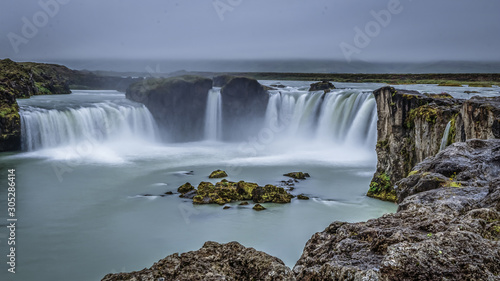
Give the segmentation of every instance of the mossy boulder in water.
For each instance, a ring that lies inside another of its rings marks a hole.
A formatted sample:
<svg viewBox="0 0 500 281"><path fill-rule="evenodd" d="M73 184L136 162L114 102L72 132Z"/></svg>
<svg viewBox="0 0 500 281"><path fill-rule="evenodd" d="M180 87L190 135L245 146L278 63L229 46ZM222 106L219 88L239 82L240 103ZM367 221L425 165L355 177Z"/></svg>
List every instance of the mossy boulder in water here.
<svg viewBox="0 0 500 281"><path fill-rule="evenodd" d="M297 199L302 200L309 200L310 198L302 194L301 194L297 196Z"/></svg>
<svg viewBox="0 0 500 281"><path fill-rule="evenodd" d="M179 187L177 191L182 194L188 193L190 191L196 189L188 182L186 182L186 183Z"/></svg>
<svg viewBox="0 0 500 281"><path fill-rule="evenodd" d="M253 190L253 201L257 203L264 203L268 202L277 203L290 203L291 201L292 195L286 192L284 188L278 187L269 184L263 187L258 187Z"/></svg>
<svg viewBox="0 0 500 281"><path fill-rule="evenodd" d="M231 182L223 179L222 181L215 184L215 185L209 182L201 182L196 191L196 196L193 197L193 204L218 204L222 205L228 203L237 201L252 200L257 203L273 202L274 203L288 203L291 201L292 195L288 193L282 188L271 185L267 185L263 187L258 186L258 184L254 183L241 181L239 182Z"/></svg>
<svg viewBox="0 0 500 281"><path fill-rule="evenodd" d="M259 211L265 210L266 208L259 204L255 204L253 207L254 210Z"/></svg>
<svg viewBox="0 0 500 281"><path fill-rule="evenodd" d="M213 171L210 175L209 178L221 178L226 177L228 176L226 172L221 170L215 170L217 171Z"/></svg>
<svg viewBox="0 0 500 281"><path fill-rule="evenodd" d="M289 177L296 179L303 179L301 180L308 178L306 177L310 177L311 176L307 173L299 172L291 172L283 175Z"/></svg>

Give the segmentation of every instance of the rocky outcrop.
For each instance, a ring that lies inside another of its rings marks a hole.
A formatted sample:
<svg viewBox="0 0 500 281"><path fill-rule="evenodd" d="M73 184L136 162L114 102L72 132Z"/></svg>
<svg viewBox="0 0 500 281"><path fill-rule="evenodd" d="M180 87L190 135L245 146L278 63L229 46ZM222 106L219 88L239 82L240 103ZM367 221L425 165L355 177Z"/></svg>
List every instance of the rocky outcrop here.
<svg viewBox="0 0 500 281"><path fill-rule="evenodd" d="M335 86L330 82L326 80L323 80L323 81L311 84L309 90L310 91L318 91L322 90L326 92L328 92L332 89L335 89Z"/></svg>
<svg viewBox="0 0 500 281"><path fill-rule="evenodd" d="M108 274L101 281L136 280L147 281L170 280L188 281L197 280L287 280L295 280L291 270L279 259L252 248L247 248L236 242L232 242L225 244L221 244L214 242L206 242L201 249L187 253L170 255L154 264L151 268L129 273Z"/></svg>
<svg viewBox="0 0 500 281"><path fill-rule="evenodd" d="M193 204L216 204L223 205L231 202L247 200L252 200L256 203L290 203L293 196L287 192L284 188L274 186L269 184L262 187L255 183L246 182L244 181L234 182L223 180L222 181L215 184L215 185L209 182L202 182L197 186L196 195L193 199Z"/></svg>
<svg viewBox="0 0 500 281"><path fill-rule="evenodd" d="M173 141L187 141L198 140L202 138L207 97L208 97L208 92L212 87L212 80L203 77L195 76L181 76L169 78L152 78L132 84L126 91L126 97L131 100L145 104L156 120L160 128L165 133L166 137Z"/></svg>
<svg viewBox="0 0 500 281"><path fill-rule="evenodd" d="M243 77L234 77L227 82L221 89L222 100L223 124L224 132L223 130L224 139L232 141L241 140L250 135L255 135L262 126L264 119L269 97L267 91L257 80Z"/></svg>
<svg viewBox="0 0 500 281"><path fill-rule="evenodd" d="M358 223L334 222L322 232L317 233L307 242L303 254L293 269L298 280L500 280L500 140L472 140L465 143L454 144L434 157L427 159L416 167L419 171L396 184L402 200L397 213L384 215L380 218ZM433 180L437 184L430 184Z"/></svg>
<svg viewBox="0 0 500 281"><path fill-rule="evenodd" d="M384 87L374 92L377 104L378 121L377 126L378 136L376 150L378 159L376 172L373 178L367 195L376 198L389 201L397 201L396 193L393 187L395 182L407 176L413 167L427 157L436 155L439 151L444 132L448 122L451 126L446 145L456 142L463 141L474 138L497 138L500 133L500 98L475 97L467 101L453 98L447 94L423 94L413 91L398 90L391 87Z"/></svg>

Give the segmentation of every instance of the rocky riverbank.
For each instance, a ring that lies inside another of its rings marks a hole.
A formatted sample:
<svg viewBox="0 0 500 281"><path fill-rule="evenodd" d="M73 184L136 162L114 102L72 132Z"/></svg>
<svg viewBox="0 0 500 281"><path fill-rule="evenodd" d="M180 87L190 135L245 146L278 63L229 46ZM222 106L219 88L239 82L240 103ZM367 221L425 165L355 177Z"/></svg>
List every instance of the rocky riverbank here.
<svg viewBox="0 0 500 281"><path fill-rule="evenodd" d="M415 165L430 156L434 156L439 152L445 128L450 124L450 129L446 144L464 141L475 138L487 139L500 137L500 98L474 97L467 101L453 98L446 94L424 94L413 91L398 90L391 87L384 87L374 92L377 104L378 121L377 126L377 171L373 178L367 195L376 198L389 201L397 201L397 196L393 186L399 180L407 176Z"/></svg>

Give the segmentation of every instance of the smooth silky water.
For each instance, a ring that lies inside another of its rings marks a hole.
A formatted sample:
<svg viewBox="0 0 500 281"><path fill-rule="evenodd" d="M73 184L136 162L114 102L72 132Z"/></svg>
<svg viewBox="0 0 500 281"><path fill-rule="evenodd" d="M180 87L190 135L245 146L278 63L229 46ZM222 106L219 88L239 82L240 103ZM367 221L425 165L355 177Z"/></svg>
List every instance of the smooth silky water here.
<svg viewBox="0 0 500 281"><path fill-rule="evenodd" d="M126 100L123 93L112 91L74 91L72 95L52 96L38 96L19 101L23 125L23 152L0 154L0 177L7 178L7 169L16 168L17 198L17 262L15 280L99 280L107 273L139 270L172 253L199 249L205 241L229 242L235 241L279 257L291 268L300 256L306 242L316 231L321 231L334 221L362 221L396 211L397 205L368 198L365 194L375 169L376 116L374 99L370 92L380 84L339 84L343 89L327 94L307 92L308 82L280 82L289 87L271 92L265 123L258 134L245 136L241 142L228 143L221 139L220 91L216 88L210 92L207 103L205 140L188 143L163 143L151 115L144 106ZM285 172L298 171L310 172L311 178L297 183L291 194L306 194L311 200L292 200L291 204L262 204L268 209L258 213L249 206L239 206L235 202L228 211L217 205L194 206L190 201L174 195L162 195L186 182L196 185L200 182L209 180L207 176L215 169L225 169L232 181L244 180L263 184L279 184ZM6 206L6 188L0 190L0 206ZM5 212L1 212L0 227L5 227ZM6 242L1 241L1 253L7 253ZM277 81L261 81L269 85Z"/></svg>

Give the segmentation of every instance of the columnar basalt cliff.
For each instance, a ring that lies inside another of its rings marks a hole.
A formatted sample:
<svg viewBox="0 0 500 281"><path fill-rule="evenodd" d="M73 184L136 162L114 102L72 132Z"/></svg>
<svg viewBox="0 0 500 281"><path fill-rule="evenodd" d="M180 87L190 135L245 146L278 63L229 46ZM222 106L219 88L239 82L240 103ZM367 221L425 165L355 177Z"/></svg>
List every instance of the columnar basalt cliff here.
<svg viewBox="0 0 500 281"><path fill-rule="evenodd" d="M384 87L374 92L377 101L378 121L377 125L378 139L376 148L378 161L376 173L373 178L367 195L376 198L389 201L397 201L397 195L393 187L397 181L407 176L415 165L427 157L436 155L439 151L446 126L450 123L450 129L447 144L475 138L489 139L496 138L500 135L500 98L475 97L467 101L453 98L446 94L423 94L413 91L398 90L391 87Z"/></svg>

